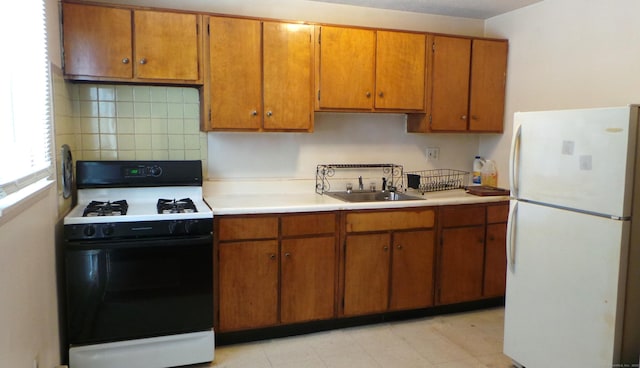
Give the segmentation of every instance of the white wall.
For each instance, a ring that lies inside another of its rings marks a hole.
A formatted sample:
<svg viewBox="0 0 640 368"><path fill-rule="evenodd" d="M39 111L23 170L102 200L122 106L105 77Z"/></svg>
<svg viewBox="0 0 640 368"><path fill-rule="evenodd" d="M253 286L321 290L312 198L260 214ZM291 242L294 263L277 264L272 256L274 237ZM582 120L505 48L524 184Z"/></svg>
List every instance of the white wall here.
<svg viewBox="0 0 640 368"><path fill-rule="evenodd" d="M36 199L29 202L30 206L0 225L0 367L34 367L34 360L37 360L39 367L50 368L60 364L58 312L56 282L55 231L58 217L56 187L53 186L38 195ZM46 0L47 23L50 61L60 67L60 54L58 4L57 0Z"/></svg>
<svg viewBox="0 0 640 368"><path fill-rule="evenodd" d="M39 360L39 366L48 368L59 364L58 323L58 316L56 282L54 230L56 221L55 188L49 188L34 204L19 215L0 227L0 327L0 367L20 367L31 368L35 359Z"/></svg>
<svg viewBox="0 0 640 368"><path fill-rule="evenodd" d="M616 106L640 102L640 47L640 34L637 23L640 12L640 2L636 0L546 0L525 8L489 19L486 23L486 36L509 38L509 49L505 127L505 134L500 137L483 137L480 141L480 150L483 155L497 159L501 174L500 185L507 186L507 162L513 123L513 113L517 111Z"/></svg>
<svg viewBox="0 0 640 368"><path fill-rule="evenodd" d="M477 154L478 142L478 135L463 135L447 134L431 135L406 133L406 115L397 114L316 113L315 133L209 133L209 176L216 179L239 178L291 178L310 179L315 178L316 164L343 163L389 163L402 164L407 171L440 168L469 169L473 156ZM440 160L427 162L425 151L426 147L440 147Z"/></svg>

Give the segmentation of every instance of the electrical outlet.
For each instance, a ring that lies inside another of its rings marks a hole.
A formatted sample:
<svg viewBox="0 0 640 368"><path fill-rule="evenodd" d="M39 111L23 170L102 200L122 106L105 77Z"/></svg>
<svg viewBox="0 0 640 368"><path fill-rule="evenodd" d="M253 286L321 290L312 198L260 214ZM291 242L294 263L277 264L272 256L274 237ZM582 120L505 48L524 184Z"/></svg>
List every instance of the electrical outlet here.
<svg viewBox="0 0 640 368"><path fill-rule="evenodd" d="M436 161L438 160L440 155L439 150L439 148L435 147L430 147L426 149L426 154L428 162L429 161Z"/></svg>

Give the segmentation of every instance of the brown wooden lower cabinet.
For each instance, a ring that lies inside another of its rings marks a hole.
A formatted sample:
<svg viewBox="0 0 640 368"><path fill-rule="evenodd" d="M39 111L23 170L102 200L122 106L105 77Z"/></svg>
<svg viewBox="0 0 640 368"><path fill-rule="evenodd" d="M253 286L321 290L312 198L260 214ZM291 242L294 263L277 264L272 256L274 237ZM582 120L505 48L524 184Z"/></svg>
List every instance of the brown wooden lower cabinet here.
<svg viewBox="0 0 640 368"><path fill-rule="evenodd" d="M385 311L388 305L390 236L387 232L379 234L355 235L347 235L345 250L345 264L344 315L351 316L375 313Z"/></svg>
<svg viewBox="0 0 640 368"><path fill-rule="evenodd" d="M506 243L507 221L509 209L508 203L500 203L487 206L487 220L486 239L485 262L484 289L484 297L505 296L507 263L506 258Z"/></svg>
<svg viewBox="0 0 640 368"><path fill-rule="evenodd" d="M335 315L335 296L336 262L335 237L325 236L326 237L291 239L283 239L281 245L281 323L294 323L313 320L330 319Z"/></svg>
<svg viewBox="0 0 640 368"><path fill-rule="evenodd" d="M235 331L332 318L336 316L336 285L337 271L336 214L332 212L288 215L242 216L220 216L215 219L218 232L214 245L217 250L214 281L217 291L214 303L218 312L216 330L220 332Z"/></svg>
<svg viewBox="0 0 640 368"><path fill-rule="evenodd" d="M434 253L435 233L431 230L423 230L419 231L397 232L393 234L391 293L389 310L403 310L427 307L433 305L434 273Z"/></svg>
<svg viewBox="0 0 640 368"><path fill-rule="evenodd" d="M224 331L237 330L271 326L277 324L278 310L278 243L275 239L265 241L254 241L227 243L219 246L219 270L218 274L219 294L219 330Z"/></svg>
<svg viewBox="0 0 640 368"><path fill-rule="evenodd" d="M372 314L390 311L423 308L433 305L434 255L435 232L431 229L435 223L435 211L429 207L410 210L355 212L346 214L345 224L344 278L343 315L350 316ZM386 231L372 232L381 229Z"/></svg>
<svg viewBox="0 0 640 368"><path fill-rule="evenodd" d="M424 308L433 305L434 232L430 230L357 235L348 235L346 241L345 266L344 315L349 316L385 312L391 310L402 310Z"/></svg>
<svg viewBox="0 0 640 368"><path fill-rule="evenodd" d="M484 259L484 225L471 227L444 229L441 234L441 242L439 262L439 279L438 304L448 304L476 300L482 297Z"/></svg>
<svg viewBox="0 0 640 368"><path fill-rule="evenodd" d="M216 216L216 288L216 332L229 332L305 322L426 308L433 306L475 301L504 295L506 267L506 226L508 202L404 209L243 216Z"/></svg>
<svg viewBox="0 0 640 368"><path fill-rule="evenodd" d="M437 281L436 304L443 305L479 300L487 298L504 296L506 283L506 224L509 206L507 202L485 204L448 206L440 208L440 228L437 268Z"/></svg>

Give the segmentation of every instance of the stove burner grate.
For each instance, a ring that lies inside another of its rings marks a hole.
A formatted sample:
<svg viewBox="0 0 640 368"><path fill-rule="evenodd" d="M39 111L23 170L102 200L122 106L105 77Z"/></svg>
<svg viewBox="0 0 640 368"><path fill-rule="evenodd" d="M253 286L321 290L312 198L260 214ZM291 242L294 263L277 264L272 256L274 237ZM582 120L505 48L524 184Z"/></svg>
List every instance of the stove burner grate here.
<svg viewBox="0 0 640 368"><path fill-rule="evenodd" d="M191 213L198 212L196 206L190 198L179 199L181 200L172 199L174 200L162 199L158 199L157 206L158 214L184 213Z"/></svg>
<svg viewBox="0 0 640 368"><path fill-rule="evenodd" d="M84 210L83 217L106 216L115 216L126 215L128 207L127 200L119 200L117 201L91 201Z"/></svg>

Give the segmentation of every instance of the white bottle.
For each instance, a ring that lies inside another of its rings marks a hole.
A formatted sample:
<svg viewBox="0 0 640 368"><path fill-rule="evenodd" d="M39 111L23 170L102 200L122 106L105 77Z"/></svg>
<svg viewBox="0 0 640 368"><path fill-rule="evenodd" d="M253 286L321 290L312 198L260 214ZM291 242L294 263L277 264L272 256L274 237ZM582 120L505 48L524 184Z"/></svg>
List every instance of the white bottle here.
<svg viewBox="0 0 640 368"><path fill-rule="evenodd" d="M481 173L484 162L480 156L475 156L473 163L472 181L472 185L481 185Z"/></svg>

